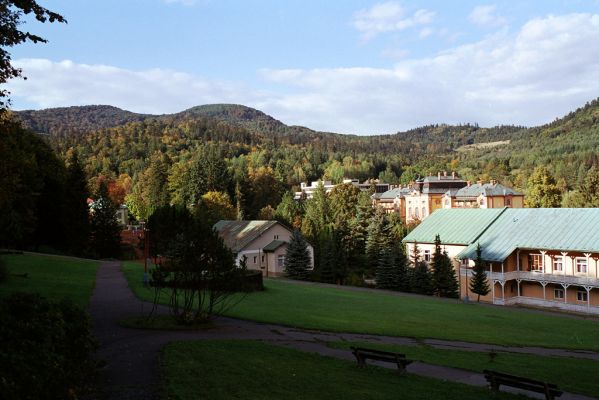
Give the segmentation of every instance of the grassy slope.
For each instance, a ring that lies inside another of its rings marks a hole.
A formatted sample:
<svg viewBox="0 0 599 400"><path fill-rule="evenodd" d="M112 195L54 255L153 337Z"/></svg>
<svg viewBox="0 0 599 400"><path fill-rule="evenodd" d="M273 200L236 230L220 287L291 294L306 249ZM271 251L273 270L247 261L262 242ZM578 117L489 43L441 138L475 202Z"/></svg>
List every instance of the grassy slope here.
<svg viewBox="0 0 599 400"><path fill-rule="evenodd" d="M0 296L5 296L16 291L37 292L46 297L57 300L67 298L84 308L88 305L95 283L96 271L98 263L94 261L80 260L55 256L27 255L10 255L2 256L12 274L27 274L27 277L10 276L7 282L0 284Z"/></svg>
<svg viewBox="0 0 599 400"><path fill-rule="evenodd" d="M330 347L348 349L353 346L372 348L406 354L407 358L432 364L442 365L480 372L487 369L523 376L556 384L563 390L594 396L599 392L599 388L596 381L596 377L599 372L599 363L592 360L557 357L546 357L523 354L497 352L492 360L489 353L437 349L427 346L408 346L386 345L367 343L331 342Z"/></svg>
<svg viewBox="0 0 599 400"><path fill-rule="evenodd" d="M319 330L445 339L519 346L526 345L565 348L599 350L599 322L595 320L586 320L546 315L509 308L460 303L432 298L402 297L376 293L355 292L307 285L298 285L272 280L265 280L266 291L249 295L228 314L233 317ZM125 271L130 285L138 297L151 300L152 292L141 285L143 269L139 264L125 263Z"/></svg>
<svg viewBox="0 0 599 400"><path fill-rule="evenodd" d="M200 341L171 343L163 351L163 365L166 381L166 397L170 399L194 399L198 398L221 399L354 399L461 399L516 398L505 394L495 397L486 389L410 375L399 377L396 371L379 368L360 369L353 363L252 341Z"/></svg>

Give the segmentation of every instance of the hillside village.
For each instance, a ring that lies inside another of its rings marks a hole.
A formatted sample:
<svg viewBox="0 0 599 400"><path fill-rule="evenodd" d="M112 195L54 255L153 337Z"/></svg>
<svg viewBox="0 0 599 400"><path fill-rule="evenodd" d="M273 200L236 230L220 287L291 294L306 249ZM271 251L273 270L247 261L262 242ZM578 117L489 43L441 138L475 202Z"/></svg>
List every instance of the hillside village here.
<svg viewBox="0 0 599 400"><path fill-rule="evenodd" d="M36 0L0 0L0 399L94 400L299 399L505 400L529 398L599 400L599 97L599 51L599 2L410 2L398 0L347 2L272 2L168 0L153 2L59 2L54 12Z"/></svg>

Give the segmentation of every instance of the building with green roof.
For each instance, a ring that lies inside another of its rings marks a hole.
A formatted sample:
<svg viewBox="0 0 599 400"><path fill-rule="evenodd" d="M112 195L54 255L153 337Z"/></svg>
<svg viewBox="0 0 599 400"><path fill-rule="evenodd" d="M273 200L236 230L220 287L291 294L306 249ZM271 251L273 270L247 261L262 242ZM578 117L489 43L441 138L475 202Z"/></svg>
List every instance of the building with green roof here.
<svg viewBox="0 0 599 400"><path fill-rule="evenodd" d="M503 208L499 209L446 209L436 211L405 237L403 241L409 254L414 252L414 246L418 247L425 260L433 252L435 236L439 235L444 248L453 259L459 276L462 296L468 295L468 280L476 253L477 245L481 247L482 258L487 264L487 275L493 291L480 299L497 304L521 304L533 306L548 307L571 311L599 314L599 236L596 231L599 224L599 209L541 209Z"/></svg>

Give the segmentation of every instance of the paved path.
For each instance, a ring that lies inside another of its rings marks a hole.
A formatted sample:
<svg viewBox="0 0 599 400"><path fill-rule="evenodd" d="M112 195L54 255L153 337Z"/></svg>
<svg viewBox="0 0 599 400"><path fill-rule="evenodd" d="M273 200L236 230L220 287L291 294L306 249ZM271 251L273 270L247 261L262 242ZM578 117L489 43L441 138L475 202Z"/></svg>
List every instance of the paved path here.
<svg viewBox="0 0 599 400"><path fill-rule="evenodd" d="M161 348L169 342L181 340L226 339L261 340L269 343L348 360L354 360L350 351L330 348L325 343L332 341L362 341L408 345L417 345L424 342L409 338L313 331L220 317L211 329L190 332L128 329L118 325L118 321L130 316L148 314L152 306L136 298L129 288L118 262L103 262L98 270L96 284L90 303L90 312L94 325L94 332L101 344L97 355L108 362L102 371L99 384L103 391L99 396L108 399L156 399L160 397L160 380L159 357ZM437 348L449 348L473 351L509 351L542 355L556 355L599 360L599 353L539 348L514 348L492 345L425 339L424 343ZM407 367L410 373L484 387L486 383L481 374L459 369L416 362ZM565 393L561 399L579 400L590 399L584 396Z"/></svg>

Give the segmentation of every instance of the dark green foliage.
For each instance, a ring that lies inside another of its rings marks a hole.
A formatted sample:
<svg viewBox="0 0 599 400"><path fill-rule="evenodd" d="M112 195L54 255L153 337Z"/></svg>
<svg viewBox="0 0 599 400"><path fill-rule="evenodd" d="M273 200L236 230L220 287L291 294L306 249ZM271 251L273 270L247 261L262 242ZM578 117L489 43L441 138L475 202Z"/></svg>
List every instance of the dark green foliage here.
<svg viewBox="0 0 599 400"><path fill-rule="evenodd" d="M391 253L391 247L394 245L392 231L384 211L379 209L373 217L368 227L365 251L368 262L368 273L373 275L380 265L383 254L385 252Z"/></svg>
<svg viewBox="0 0 599 400"><path fill-rule="evenodd" d="M92 208L90 224L90 235L91 249L99 258L116 257L119 255L120 247L120 235L121 229L116 218L117 207L109 198L106 186L102 183L94 201Z"/></svg>
<svg viewBox="0 0 599 400"><path fill-rule="evenodd" d="M147 224L149 243L149 250L152 257L166 254L173 244L177 239L177 235L185 231L190 225L192 221L192 215L186 207L180 206L175 206L165 205L167 206L158 207L150 217Z"/></svg>
<svg viewBox="0 0 599 400"><path fill-rule="evenodd" d="M438 234L435 239L435 251L433 255L431 267L432 267L432 276L434 291L435 295L442 297L459 298L458 285L457 278L453 267L451 261L446 252L442 251L441 246L441 240Z"/></svg>
<svg viewBox="0 0 599 400"><path fill-rule="evenodd" d="M309 278L310 270L310 256L307 244L300 232L298 230L294 230L292 237L287 248L284 265L285 275L291 279L306 280Z"/></svg>
<svg viewBox="0 0 599 400"><path fill-rule="evenodd" d="M410 290L415 293L429 295L433 294L434 287L433 286L432 275L428 267L427 263L420 259L420 252L416 243L412 256L412 263L413 267L410 276Z"/></svg>
<svg viewBox="0 0 599 400"><path fill-rule="evenodd" d="M9 276L10 272L5 262L1 257L0 260L0 284L7 280Z"/></svg>
<svg viewBox="0 0 599 400"><path fill-rule="evenodd" d="M318 247L319 254L317 258L318 262L318 277L315 277L320 281L326 283L336 283L339 275L338 266L338 250L335 235L331 227L327 227L319 236Z"/></svg>
<svg viewBox="0 0 599 400"><path fill-rule="evenodd" d="M65 207L69 215L69 221L66 225L65 234L65 242L72 253L77 254L81 254L87 249L90 229L89 212L89 208L87 204L87 199L89 195L86 176L79 162L77 153L73 150L67 152L66 166L67 164L66 179L66 186Z"/></svg>
<svg viewBox="0 0 599 400"><path fill-rule="evenodd" d="M482 258L482 251L479 244L477 247L477 252L476 250L477 257L475 260L475 264L473 268L473 273L470 279L469 287L472 292L478 295L477 301L480 301L480 297L488 294L491 290L487 279L486 270L486 262Z"/></svg>
<svg viewBox="0 0 599 400"><path fill-rule="evenodd" d="M411 278L410 274L411 270L408 266L408 261L406 255L405 255L403 246L395 251L394 265L396 278L397 279L395 289L401 291L407 292L410 291Z"/></svg>
<svg viewBox="0 0 599 400"><path fill-rule="evenodd" d="M232 253L211 225L198 218L185 221L184 213L178 213L178 217L184 222L166 248L164 258L158 267L153 270L151 284L157 289L153 304L158 305L161 292L166 291L170 300L169 305L173 314L178 322L182 324L193 324L205 321L224 312L241 299L232 295L242 289L243 280L246 270L237 266Z"/></svg>
<svg viewBox="0 0 599 400"><path fill-rule="evenodd" d="M191 165L189 180L187 184L188 202L197 204L202 195L210 191L214 191L227 192L230 181L230 177L221 150L215 146L206 146L199 152Z"/></svg>
<svg viewBox="0 0 599 400"><path fill-rule="evenodd" d="M26 399L59 399L76 398L89 386L96 367L92 357L97 346L91 335L89 318L83 310L70 302L65 301L58 303L50 301L36 294L16 293L0 301L0 313L3 317L0 329L0 398L9 400Z"/></svg>
<svg viewBox="0 0 599 400"><path fill-rule="evenodd" d="M376 269L376 287L382 289L388 289L390 290L397 289L399 280L397 265L395 263L395 258L393 252L389 249L385 249L380 253Z"/></svg>

